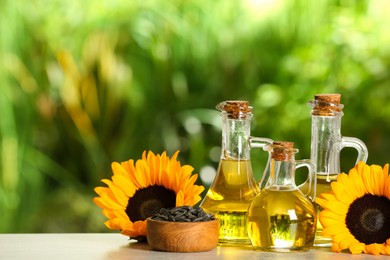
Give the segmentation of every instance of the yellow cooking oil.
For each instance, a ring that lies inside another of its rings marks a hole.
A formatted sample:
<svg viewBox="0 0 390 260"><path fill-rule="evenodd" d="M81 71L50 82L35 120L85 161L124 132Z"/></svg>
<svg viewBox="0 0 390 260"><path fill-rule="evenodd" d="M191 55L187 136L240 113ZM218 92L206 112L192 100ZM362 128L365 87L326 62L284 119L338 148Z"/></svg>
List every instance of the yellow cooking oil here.
<svg viewBox="0 0 390 260"><path fill-rule="evenodd" d="M308 250L313 244L315 235L316 215L314 205L298 190L273 190L263 189L260 194L255 197L248 211L248 234L253 247L258 250L284 252L288 252L298 250Z"/></svg>
<svg viewBox="0 0 390 260"><path fill-rule="evenodd" d="M251 245L247 233L247 210L251 201L260 190L253 176L250 160L225 159L221 159L215 179L200 206L207 212L213 213L220 223L219 236L219 243L227 245Z"/></svg>
<svg viewBox="0 0 390 260"><path fill-rule="evenodd" d="M316 179L317 179L316 192L317 196L323 193L332 191L331 190L331 183L332 181L336 181L337 179L338 174L337 174L318 173ZM318 218L317 220L316 229L316 233L315 237L314 246L319 247L330 247L331 245L331 239L330 237L326 237L322 235L323 227ZM314 203L317 213L318 217L322 209L322 207L316 203Z"/></svg>

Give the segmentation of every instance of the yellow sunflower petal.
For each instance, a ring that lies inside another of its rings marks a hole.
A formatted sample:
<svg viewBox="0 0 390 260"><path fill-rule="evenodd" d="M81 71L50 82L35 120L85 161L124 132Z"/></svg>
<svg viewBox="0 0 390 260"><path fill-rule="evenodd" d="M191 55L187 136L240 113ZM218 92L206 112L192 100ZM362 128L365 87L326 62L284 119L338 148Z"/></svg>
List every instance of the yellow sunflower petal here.
<svg viewBox="0 0 390 260"><path fill-rule="evenodd" d="M190 179L183 181L185 182L182 189L185 190L189 189L191 187L196 187L198 186L193 184L195 183L198 176L199 175L195 174L193 175L189 178Z"/></svg>
<svg viewBox="0 0 390 260"><path fill-rule="evenodd" d="M387 180L385 182L384 187L385 185L384 190L384 196L386 196L390 201L390 175L388 175Z"/></svg>
<svg viewBox="0 0 390 260"><path fill-rule="evenodd" d="M332 242L331 251L334 252L339 252L343 249L340 248L339 243L336 243Z"/></svg>
<svg viewBox="0 0 390 260"><path fill-rule="evenodd" d="M348 247L348 250L350 246L356 243L358 243L358 242L353 236L349 236L344 239L340 241L339 245L342 250L347 249Z"/></svg>
<svg viewBox="0 0 390 260"><path fill-rule="evenodd" d="M121 210L123 211L119 210L115 210L113 213L125 223L127 223L131 222L128 215L127 215L125 211Z"/></svg>
<svg viewBox="0 0 390 260"><path fill-rule="evenodd" d="M337 182L339 182L346 186L350 184L350 181L347 174L343 173L339 174L337 178Z"/></svg>
<svg viewBox="0 0 390 260"><path fill-rule="evenodd" d="M339 243L343 240L353 238L353 235L348 232L341 233L341 232L336 234L332 237L332 241L335 243ZM357 239L356 241L358 242Z"/></svg>
<svg viewBox="0 0 390 260"><path fill-rule="evenodd" d="M153 161L153 167L155 174L155 178L154 182L157 186L158 185L161 183L161 177L162 179L161 172L161 168L160 157L159 155L155 157Z"/></svg>
<svg viewBox="0 0 390 260"><path fill-rule="evenodd" d="M340 215L332 211L328 210L322 210L318 216L321 223L324 228L327 227L335 225L345 225L345 215Z"/></svg>
<svg viewBox="0 0 390 260"><path fill-rule="evenodd" d="M389 174L389 164L385 164L383 168L383 172L385 176L388 176Z"/></svg>
<svg viewBox="0 0 390 260"><path fill-rule="evenodd" d="M390 198L390 181L389 168L389 164L386 164L383 168L383 172L386 177L384 181L384 191L383 195L387 197L389 200Z"/></svg>
<svg viewBox="0 0 390 260"><path fill-rule="evenodd" d="M345 223L345 214L340 214L337 212L331 211L327 209L326 210L322 210L319 214L319 218L324 217L331 218L335 220L342 222L340 223Z"/></svg>
<svg viewBox="0 0 390 260"><path fill-rule="evenodd" d="M114 175L122 175L127 177L128 175L128 173L124 167L120 164L116 162L113 162L111 165L112 170Z"/></svg>
<svg viewBox="0 0 390 260"><path fill-rule="evenodd" d="M122 190L115 185L112 181L105 179L103 179L102 182L108 185L114 196L116 200L121 206L126 207L128 203L128 198Z"/></svg>
<svg viewBox="0 0 390 260"><path fill-rule="evenodd" d="M349 247L349 249L352 254L361 254L363 251L365 247L365 244L363 243L358 242L356 243L352 243Z"/></svg>
<svg viewBox="0 0 390 260"><path fill-rule="evenodd" d="M384 243L383 251L382 254L386 255L390 255L390 238L388 239L387 239L386 243Z"/></svg>
<svg viewBox="0 0 390 260"><path fill-rule="evenodd" d="M325 208L336 213L341 214L347 214L349 205L347 205L339 201L326 201L328 202L324 203L323 208Z"/></svg>
<svg viewBox="0 0 390 260"><path fill-rule="evenodd" d="M201 201L202 197L201 199L201 196L197 195L194 197L193 196L193 200L188 204L190 205L194 205Z"/></svg>
<svg viewBox="0 0 390 260"><path fill-rule="evenodd" d="M137 181L139 185L139 188L145 188L148 184L148 182L147 177L148 173L146 173L144 161L138 160L137 160L135 164L135 168L136 170L133 176Z"/></svg>
<svg viewBox="0 0 390 260"><path fill-rule="evenodd" d="M146 236L146 220L142 221L137 221L133 223L133 228L138 235Z"/></svg>
<svg viewBox="0 0 390 260"><path fill-rule="evenodd" d="M332 190L337 198L337 199L346 204L350 204L351 203L355 200L355 196L351 195L350 192L349 186L350 185L346 186L339 182L332 182L331 184Z"/></svg>
<svg viewBox="0 0 390 260"><path fill-rule="evenodd" d="M176 191L177 192L179 187L181 187L183 189L184 189L189 180L190 176L191 175L185 176L181 167L181 166L176 165L172 165L171 170L174 174L176 176L171 184L172 189Z"/></svg>
<svg viewBox="0 0 390 260"><path fill-rule="evenodd" d="M162 167L161 174L161 178L158 184L156 185L162 185L160 186L168 187L168 180L169 176L167 174L166 170L163 168Z"/></svg>
<svg viewBox="0 0 390 260"><path fill-rule="evenodd" d="M147 157L145 159L146 162L149 167L150 177L150 182L153 186L154 185L158 182L159 176L158 168L157 163L157 157L153 155L152 157L152 153L148 153Z"/></svg>
<svg viewBox="0 0 390 260"><path fill-rule="evenodd" d="M185 183L182 185L182 189L185 190L191 190L197 193L199 193L203 191L204 189L204 187L199 185L196 185L195 183L198 176L197 174L193 174L190 179L183 182ZM199 190L200 189L202 190Z"/></svg>
<svg viewBox="0 0 390 260"><path fill-rule="evenodd" d="M185 206L184 201L184 195L182 191L180 190L176 195L176 207L181 206Z"/></svg>
<svg viewBox="0 0 390 260"><path fill-rule="evenodd" d="M367 254L380 255L381 251L382 253L382 248L385 246L382 244L373 243L373 244L366 245L364 250L362 251Z"/></svg>
<svg viewBox="0 0 390 260"><path fill-rule="evenodd" d="M385 178L388 176L384 176L383 170L382 167L381 167L377 165L371 165L370 168L370 178L373 191L374 192L373 195L377 195L382 196L384 191L383 189L384 187L383 182L384 184Z"/></svg>
<svg viewBox="0 0 390 260"><path fill-rule="evenodd" d="M372 178L370 168L368 165L363 165L366 167L361 167L361 169L362 170L358 171L360 175L362 180L363 180L364 186L368 193L373 194L375 194L373 182L372 184Z"/></svg>
<svg viewBox="0 0 390 260"><path fill-rule="evenodd" d="M117 202L117 201L111 190L109 188L101 187L97 187L94 189L97 194L99 194L100 198L110 207L118 209L123 209L124 207L124 206Z"/></svg>
<svg viewBox="0 0 390 260"><path fill-rule="evenodd" d="M188 190L192 191L190 192L189 193L198 195L202 193L205 189L204 186L199 185L195 185L193 186Z"/></svg>
<svg viewBox="0 0 390 260"><path fill-rule="evenodd" d="M321 194L321 197L327 200L328 201L337 201L337 199L333 191L329 192L326 192Z"/></svg>
<svg viewBox="0 0 390 260"><path fill-rule="evenodd" d="M390 247L386 246L383 248L383 253L381 254L386 255L390 255Z"/></svg>
<svg viewBox="0 0 390 260"><path fill-rule="evenodd" d="M329 203L333 201L337 201L337 199L332 190L331 192L329 192L323 193L319 195L315 198L315 202L321 206L322 208L326 209L329 205Z"/></svg>
<svg viewBox="0 0 390 260"><path fill-rule="evenodd" d="M125 168L131 181L137 188L141 188L143 187L141 183L139 181L137 177L137 173L136 168L134 164L134 160L130 160L126 161L121 163L121 164L123 168Z"/></svg>
<svg viewBox="0 0 390 260"><path fill-rule="evenodd" d="M358 195L356 192L356 188L354 187L358 186L360 191L365 191L364 190L364 188L360 186L359 185L359 184L362 185L362 182L360 182L356 184L354 183L356 176L359 176L356 170L357 169L353 169L348 173L350 174L341 173L337 178L337 183L341 184L344 188L344 190L347 194L347 196L353 200L354 200L361 196L362 195L361 192Z"/></svg>
<svg viewBox="0 0 390 260"><path fill-rule="evenodd" d="M362 196L367 192L367 188L364 183L361 175L369 172L369 167L356 167L350 170L348 174L349 180L351 184L351 190L357 198L361 197ZM368 170L365 172L360 172L356 169Z"/></svg>
<svg viewBox="0 0 390 260"><path fill-rule="evenodd" d="M113 182L124 192L127 197L132 197L134 194L136 190L136 188L132 182L127 178L122 175L113 175L112 178Z"/></svg>
<svg viewBox="0 0 390 260"><path fill-rule="evenodd" d="M356 169L358 173L365 174L370 172L370 167L362 161L361 161L355 166L355 170Z"/></svg>
<svg viewBox="0 0 390 260"><path fill-rule="evenodd" d="M105 209L102 210L103 213L106 217L111 218L115 218L118 216L115 214L115 210L105 208Z"/></svg>
<svg viewBox="0 0 390 260"><path fill-rule="evenodd" d="M134 223L132 222L127 222L129 223L125 223L125 225L123 225L121 230L121 234L131 237L135 237L133 238L140 236L137 229L136 231L134 228Z"/></svg>
<svg viewBox="0 0 390 260"><path fill-rule="evenodd" d="M314 201L316 202L314 203L316 203L322 207L323 207L323 205L328 201L320 197L316 197Z"/></svg>
<svg viewBox="0 0 390 260"><path fill-rule="evenodd" d="M109 188L107 187L97 187L93 190L99 195L101 195L108 192L109 190Z"/></svg>
<svg viewBox="0 0 390 260"><path fill-rule="evenodd" d="M202 198L198 195L195 196L187 197L184 198L184 203L182 204L187 205L194 205L200 201L201 199Z"/></svg>
<svg viewBox="0 0 390 260"><path fill-rule="evenodd" d="M182 178L188 179L188 177L189 179L194 169L192 166L188 165L185 165L181 167L181 174Z"/></svg>
<svg viewBox="0 0 390 260"><path fill-rule="evenodd" d="M116 230L121 230L122 228L122 220L118 218L114 218L109 220L104 223L109 229Z"/></svg>
<svg viewBox="0 0 390 260"><path fill-rule="evenodd" d="M146 150L144 150L141 157L143 161L146 161L147 159ZM154 155L152 151L149 151L148 153L148 157L150 155Z"/></svg>
<svg viewBox="0 0 390 260"><path fill-rule="evenodd" d="M383 185L383 196L386 196L389 200L390 198L390 181L389 168L389 164L386 164L383 168L383 175L384 177L382 185Z"/></svg>
<svg viewBox="0 0 390 260"><path fill-rule="evenodd" d="M101 208L104 208L109 207L109 204L104 201L101 197L95 197L94 199L93 197L93 202L98 206Z"/></svg>
<svg viewBox="0 0 390 260"><path fill-rule="evenodd" d="M177 161L177 158L180 151L178 150L172 155L171 160L172 161Z"/></svg>
<svg viewBox="0 0 390 260"><path fill-rule="evenodd" d="M335 235L339 233L349 233L349 230L344 226L346 225L339 224L337 225L333 225L328 227L324 227L322 235L323 234L325 236L331 236ZM343 249L345 249L344 247Z"/></svg>
<svg viewBox="0 0 390 260"><path fill-rule="evenodd" d="M351 170L348 175L351 185L350 186L351 192L355 199L359 198L363 196L367 193L367 189L363 181L362 175L365 173L359 172L355 169L355 168ZM361 169L366 169L362 167L361 167Z"/></svg>
<svg viewBox="0 0 390 260"><path fill-rule="evenodd" d="M332 218L322 216L321 218L320 216L320 221L321 223L324 228L327 227L334 225L337 225L342 224L342 221Z"/></svg>

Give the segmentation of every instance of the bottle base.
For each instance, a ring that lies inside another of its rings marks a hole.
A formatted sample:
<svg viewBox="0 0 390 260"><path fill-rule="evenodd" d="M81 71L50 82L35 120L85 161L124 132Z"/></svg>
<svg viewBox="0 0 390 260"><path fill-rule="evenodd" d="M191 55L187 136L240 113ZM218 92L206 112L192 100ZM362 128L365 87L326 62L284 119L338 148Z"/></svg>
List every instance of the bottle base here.
<svg viewBox="0 0 390 260"><path fill-rule="evenodd" d="M241 247L252 247L251 243L249 239L219 239L218 241L218 245L221 246Z"/></svg>
<svg viewBox="0 0 390 260"><path fill-rule="evenodd" d="M270 252L287 253L295 252L302 251L300 252L307 251L311 248L309 247L290 247L286 248L282 247L274 247L270 246L272 247L252 247L257 251L265 251Z"/></svg>
<svg viewBox="0 0 390 260"><path fill-rule="evenodd" d="M328 238L319 238L321 239L316 239L314 242L313 247L326 248L330 248L332 245L332 240Z"/></svg>

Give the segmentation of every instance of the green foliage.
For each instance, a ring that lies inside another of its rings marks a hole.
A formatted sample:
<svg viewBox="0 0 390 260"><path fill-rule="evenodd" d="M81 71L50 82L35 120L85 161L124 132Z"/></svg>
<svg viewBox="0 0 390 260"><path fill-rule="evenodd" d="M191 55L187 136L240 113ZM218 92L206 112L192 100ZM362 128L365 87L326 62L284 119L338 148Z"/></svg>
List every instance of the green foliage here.
<svg viewBox="0 0 390 260"><path fill-rule="evenodd" d="M94 186L102 185L99 179L111 177L110 162L140 158L143 150L152 150L157 153L167 150L170 155L179 148L181 163L194 165L196 173L205 165L217 166L216 147L220 146L220 114L213 108L221 101L231 99L248 99L255 109L251 135L293 141L301 151L297 158L308 158L310 146L310 108L305 104L317 93L340 92L345 105L342 134L361 138L368 146L370 153L368 162L382 165L388 162L390 107L387 101L390 96L390 48L389 17L386 12L390 4L383 0L364 1L308 0L270 1L183 1L179 0L111 1L13 1L5 0L0 3L0 133L0 232L104 232L104 218L92 201ZM262 151L253 151L253 163L257 178L261 173L266 157ZM343 150L342 170L347 171L354 163L355 153Z"/></svg>

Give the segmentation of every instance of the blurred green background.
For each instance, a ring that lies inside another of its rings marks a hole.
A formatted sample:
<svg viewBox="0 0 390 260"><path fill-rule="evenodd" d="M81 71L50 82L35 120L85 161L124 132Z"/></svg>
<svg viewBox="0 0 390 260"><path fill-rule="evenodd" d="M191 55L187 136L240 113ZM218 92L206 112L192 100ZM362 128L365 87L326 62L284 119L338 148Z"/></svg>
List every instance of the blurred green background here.
<svg viewBox="0 0 390 260"><path fill-rule="evenodd" d="M195 167L194 173L202 173L207 186L207 174L217 167L221 138L220 117L214 106L223 100L240 99L249 100L255 110L251 135L293 141L300 150L297 158L308 158L310 153L310 109L306 103L317 93L341 93L344 110L342 134L359 138L366 143L370 153L368 162L382 165L389 162L390 130L390 15L390 2L385 0L285 0L244 0L240 1L206 0L138 0L69 1L55 0L2 0L0 6L0 232L106 232L104 215L92 202L94 186L104 186L99 179L111 177L110 162L140 158L144 149L159 153L167 149L169 155L179 148L181 162ZM252 160L256 178L261 175L266 159L263 151L253 151ZM353 150L342 151L342 170L346 171L354 165L356 154Z"/></svg>

